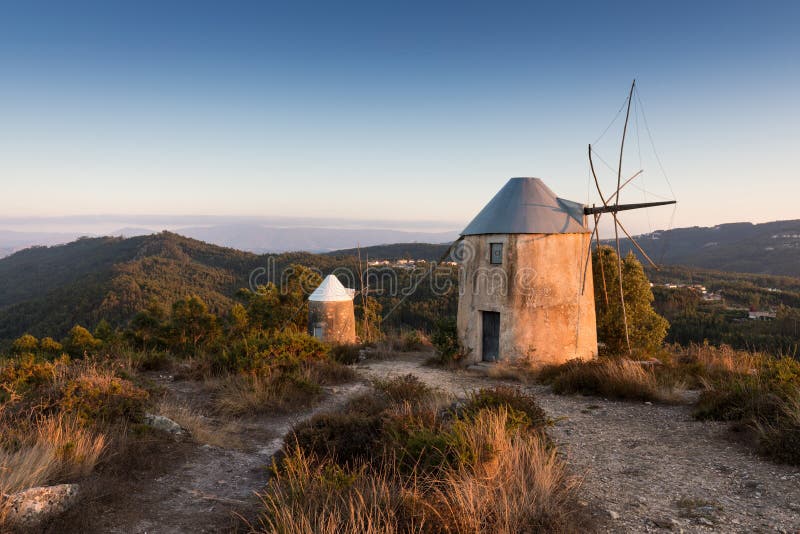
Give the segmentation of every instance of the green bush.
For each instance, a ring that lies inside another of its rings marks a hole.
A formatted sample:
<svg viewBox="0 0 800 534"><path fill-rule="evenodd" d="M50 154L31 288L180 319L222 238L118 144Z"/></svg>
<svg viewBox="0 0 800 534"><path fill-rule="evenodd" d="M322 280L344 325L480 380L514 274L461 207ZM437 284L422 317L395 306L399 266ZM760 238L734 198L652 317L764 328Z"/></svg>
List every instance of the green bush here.
<svg viewBox="0 0 800 534"><path fill-rule="evenodd" d="M79 357L92 352L100 348L103 342L97 339L86 329L79 325L75 325L69 332L63 343L64 348L72 357Z"/></svg>
<svg viewBox="0 0 800 534"><path fill-rule="evenodd" d="M453 319L445 319L436 322L431 337L431 342L435 349L438 358L441 363L451 363L459 360L464 356L464 351L459 341L456 321Z"/></svg>
<svg viewBox="0 0 800 534"><path fill-rule="evenodd" d="M39 340L35 337L27 333L13 341L12 346L12 353L16 354L31 353L37 352L39 348Z"/></svg>
<svg viewBox="0 0 800 534"><path fill-rule="evenodd" d="M63 411L67 413L73 414L86 424L102 424L132 422L142 422L148 397L148 393L127 380L118 377L106 371L90 368L66 384L60 404Z"/></svg>
<svg viewBox="0 0 800 534"><path fill-rule="evenodd" d="M800 390L796 390L793 398L782 403L780 412L774 423L756 423L759 440L759 452L778 461L794 465L800 465Z"/></svg>
<svg viewBox="0 0 800 534"><path fill-rule="evenodd" d="M498 386L491 388L481 389L469 395L465 404L459 409L459 416L473 418L482 410L489 409L506 408L509 413L509 420L520 426L540 429L549 425L550 421L543 409L539 405L534 395L523 391L519 388L507 386Z"/></svg>
<svg viewBox="0 0 800 534"><path fill-rule="evenodd" d="M7 361L0 369L0 402L6 402L12 400L20 400L30 392L40 387L54 382L58 371L69 363L69 358L64 358L53 362L45 361L31 354L25 354Z"/></svg>
<svg viewBox="0 0 800 534"><path fill-rule="evenodd" d="M334 345L330 350L330 357L335 361L345 365L351 365L358 363L361 351L361 345L345 344L340 344L338 345Z"/></svg>
<svg viewBox="0 0 800 534"><path fill-rule="evenodd" d="M383 393L391 402L396 403L408 402L413 404L425 402L433 397L434 390L415 375L408 374L388 380L379 380L374 383L376 389Z"/></svg>
<svg viewBox="0 0 800 534"><path fill-rule="evenodd" d="M354 465L358 462L370 462L375 459L381 446L383 427L383 418L377 414L351 413L341 413L335 412L316 415L309 420L296 426L290 441L307 455L312 455L318 458L332 458L340 465Z"/></svg>

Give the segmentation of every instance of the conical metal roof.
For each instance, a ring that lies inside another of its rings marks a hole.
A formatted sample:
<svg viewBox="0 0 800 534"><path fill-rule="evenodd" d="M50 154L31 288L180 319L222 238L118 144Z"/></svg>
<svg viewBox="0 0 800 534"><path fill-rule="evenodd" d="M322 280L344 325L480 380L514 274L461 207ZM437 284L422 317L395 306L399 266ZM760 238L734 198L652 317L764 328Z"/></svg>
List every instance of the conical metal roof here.
<svg viewBox="0 0 800 534"><path fill-rule="evenodd" d="M327 276L309 297L310 301L332 302L343 301L348 301L354 299L355 290L344 287L335 275L332 274Z"/></svg>
<svg viewBox="0 0 800 534"><path fill-rule="evenodd" d="M518 177L509 180L506 184L479 213L462 232L461 236L488 234L524 234L589 233L583 223L584 217L583 204L559 198L538 178Z"/></svg>

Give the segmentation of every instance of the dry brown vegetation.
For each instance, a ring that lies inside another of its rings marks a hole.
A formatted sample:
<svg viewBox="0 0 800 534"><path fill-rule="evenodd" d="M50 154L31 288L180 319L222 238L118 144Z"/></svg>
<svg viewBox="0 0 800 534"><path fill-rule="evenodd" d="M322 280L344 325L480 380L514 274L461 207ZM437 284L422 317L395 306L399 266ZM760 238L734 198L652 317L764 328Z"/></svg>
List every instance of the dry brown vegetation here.
<svg viewBox="0 0 800 534"><path fill-rule="evenodd" d="M674 391L685 389L701 390L692 412L695 418L731 421L754 433L755 446L760 452L776 460L800 465L800 362L791 357L777 357L762 353L735 350L727 346L716 347L706 344L685 346L669 346L644 363L618 357L606 357L591 361L574 361L558 366L547 366L538 371L540 381L551 384L555 393L597 395L609 398L670 402L675 400Z"/></svg>
<svg viewBox="0 0 800 534"><path fill-rule="evenodd" d="M158 414L168 418L175 422L190 435L195 442L223 448L238 449L243 447L243 441L236 435L240 430L240 424L234 420L220 426L213 425L209 419L187 405L172 401L162 400L156 410Z"/></svg>
<svg viewBox="0 0 800 534"><path fill-rule="evenodd" d="M322 532L326 533L441 532L465 533L570 532L586 529L575 507L576 479L570 477L545 433L546 419L532 396L511 388L484 389L452 407L451 399L427 387L412 375L378 383L376 393L356 399L342 411L319 416L298 427L262 496L264 510L254 532Z"/></svg>

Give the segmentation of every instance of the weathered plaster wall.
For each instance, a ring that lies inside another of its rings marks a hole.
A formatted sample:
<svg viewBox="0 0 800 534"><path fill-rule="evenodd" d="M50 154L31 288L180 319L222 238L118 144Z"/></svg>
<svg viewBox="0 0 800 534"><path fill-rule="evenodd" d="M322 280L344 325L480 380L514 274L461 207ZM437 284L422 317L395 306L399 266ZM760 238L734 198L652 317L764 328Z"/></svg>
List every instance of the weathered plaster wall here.
<svg viewBox="0 0 800 534"><path fill-rule="evenodd" d="M356 336L354 312L354 306L352 301L337 301L331 302L309 301L309 310L308 331L309 335L314 335L314 325L323 325L323 341L342 344L356 343Z"/></svg>
<svg viewBox="0 0 800 534"><path fill-rule="evenodd" d="M535 364L560 363L578 357L586 359L597 356L596 324L591 259L588 255L590 234L528 234L467 236L464 240L464 259L461 266L460 292L458 312L458 328L461 341L470 353L468 358L474 361L482 360L482 311L500 311L500 360L528 358ZM503 263L498 265L489 264L489 243L503 243Z"/></svg>

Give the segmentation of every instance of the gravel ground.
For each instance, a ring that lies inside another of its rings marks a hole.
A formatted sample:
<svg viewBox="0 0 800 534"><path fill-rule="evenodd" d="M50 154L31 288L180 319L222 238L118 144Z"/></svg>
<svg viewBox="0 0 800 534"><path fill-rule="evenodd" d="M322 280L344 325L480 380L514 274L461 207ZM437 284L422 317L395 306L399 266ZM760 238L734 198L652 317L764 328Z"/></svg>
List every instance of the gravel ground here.
<svg viewBox="0 0 800 534"><path fill-rule="evenodd" d="M800 469L771 463L751 454L744 446L729 440L727 423L693 421L688 406L668 406L634 402L616 402L599 398L555 395L545 386L523 386L534 392L548 415L556 421L550 433L559 444L573 472L583 477L582 491L584 503L595 516L600 532L742 532L800 532ZM451 371L422 365L429 354L407 354L391 360L367 361L358 367L368 376L382 378L412 373L431 385L458 395L473 389L502 382L466 371Z"/></svg>

